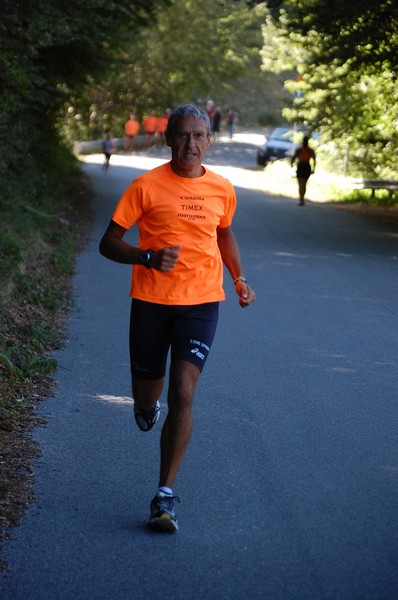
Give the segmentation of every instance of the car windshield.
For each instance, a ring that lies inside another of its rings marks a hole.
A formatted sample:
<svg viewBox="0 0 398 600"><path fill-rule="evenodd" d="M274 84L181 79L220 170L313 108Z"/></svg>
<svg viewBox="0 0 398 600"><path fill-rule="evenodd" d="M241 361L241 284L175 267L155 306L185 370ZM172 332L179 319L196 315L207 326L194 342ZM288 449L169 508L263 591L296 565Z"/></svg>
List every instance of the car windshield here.
<svg viewBox="0 0 398 600"><path fill-rule="evenodd" d="M283 141L292 141L294 132L290 129L280 128L276 128L271 134L269 139Z"/></svg>

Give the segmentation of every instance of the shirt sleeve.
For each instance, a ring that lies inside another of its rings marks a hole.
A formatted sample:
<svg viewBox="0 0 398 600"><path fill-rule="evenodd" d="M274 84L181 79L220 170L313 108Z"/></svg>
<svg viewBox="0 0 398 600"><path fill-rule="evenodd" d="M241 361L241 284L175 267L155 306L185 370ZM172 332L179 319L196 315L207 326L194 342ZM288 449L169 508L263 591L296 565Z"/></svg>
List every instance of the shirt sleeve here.
<svg viewBox="0 0 398 600"><path fill-rule="evenodd" d="M135 224L142 214L142 191L138 181L136 179L124 192L119 200L112 217L115 222L126 229L130 229Z"/></svg>
<svg viewBox="0 0 398 600"><path fill-rule="evenodd" d="M227 187L226 188L226 199L225 212L223 216L220 220L220 228L226 228L231 226L236 208L237 202L235 191L231 183L226 180Z"/></svg>

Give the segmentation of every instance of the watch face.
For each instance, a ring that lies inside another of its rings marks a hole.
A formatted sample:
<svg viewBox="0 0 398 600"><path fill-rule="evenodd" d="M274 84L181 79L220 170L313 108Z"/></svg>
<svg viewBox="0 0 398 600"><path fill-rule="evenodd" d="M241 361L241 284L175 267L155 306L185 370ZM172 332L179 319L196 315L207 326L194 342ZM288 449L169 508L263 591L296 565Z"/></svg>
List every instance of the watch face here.
<svg viewBox="0 0 398 600"><path fill-rule="evenodd" d="M140 254L140 260L141 264L146 265L148 264L151 258L152 252L153 251L145 251Z"/></svg>

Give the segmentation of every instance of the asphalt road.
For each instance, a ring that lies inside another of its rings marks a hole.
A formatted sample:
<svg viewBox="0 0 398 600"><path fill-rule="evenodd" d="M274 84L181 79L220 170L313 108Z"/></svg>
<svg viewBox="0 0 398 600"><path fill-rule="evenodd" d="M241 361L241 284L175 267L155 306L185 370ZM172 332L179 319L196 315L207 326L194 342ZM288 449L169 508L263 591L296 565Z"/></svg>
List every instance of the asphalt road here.
<svg viewBox="0 0 398 600"><path fill-rule="evenodd" d="M156 488L160 426L147 435L137 430L132 417L127 343L129 307L129 267L108 262L98 254L98 243L120 193L140 170L156 164L156 152L150 161L145 158L113 157L109 172L105 175L98 160L83 165L95 192L94 220L88 247L78 260L75 282L75 306L70 313L67 346L58 353L57 394L43 402L39 410L49 418L47 424L34 432L43 452L36 469L37 499L4 548L10 570L0 575L1 600L256 600L395 600L398 596L398 532L397 511L398 477L397 411L398 401L398 232L329 206L311 203L301 209L294 198L271 196L250 188L250 181L260 173L229 170L239 198L235 224L248 278L258 297L255 305L244 311L238 306L231 283L226 280L227 301L222 304L220 322L214 346L196 392L194 436L174 490L182 500L177 506L180 528L177 535L157 534L146 529L149 502ZM254 165L255 148L238 143L211 150L208 163Z"/></svg>

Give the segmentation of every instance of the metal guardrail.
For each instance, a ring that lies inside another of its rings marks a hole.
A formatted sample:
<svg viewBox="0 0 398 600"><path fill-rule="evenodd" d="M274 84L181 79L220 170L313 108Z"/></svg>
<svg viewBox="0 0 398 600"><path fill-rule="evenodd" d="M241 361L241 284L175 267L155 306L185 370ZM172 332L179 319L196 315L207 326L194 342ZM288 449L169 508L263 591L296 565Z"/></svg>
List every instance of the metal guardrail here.
<svg viewBox="0 0 398 600"><path fill-rule="evenodd" d="M355 189L372 189L372 196L375 196L375 189L386 189L392 191L398 190L398 180L390 179L373 179L362 178L358 179L350 179L346 181L346 185Z"/></svg>

